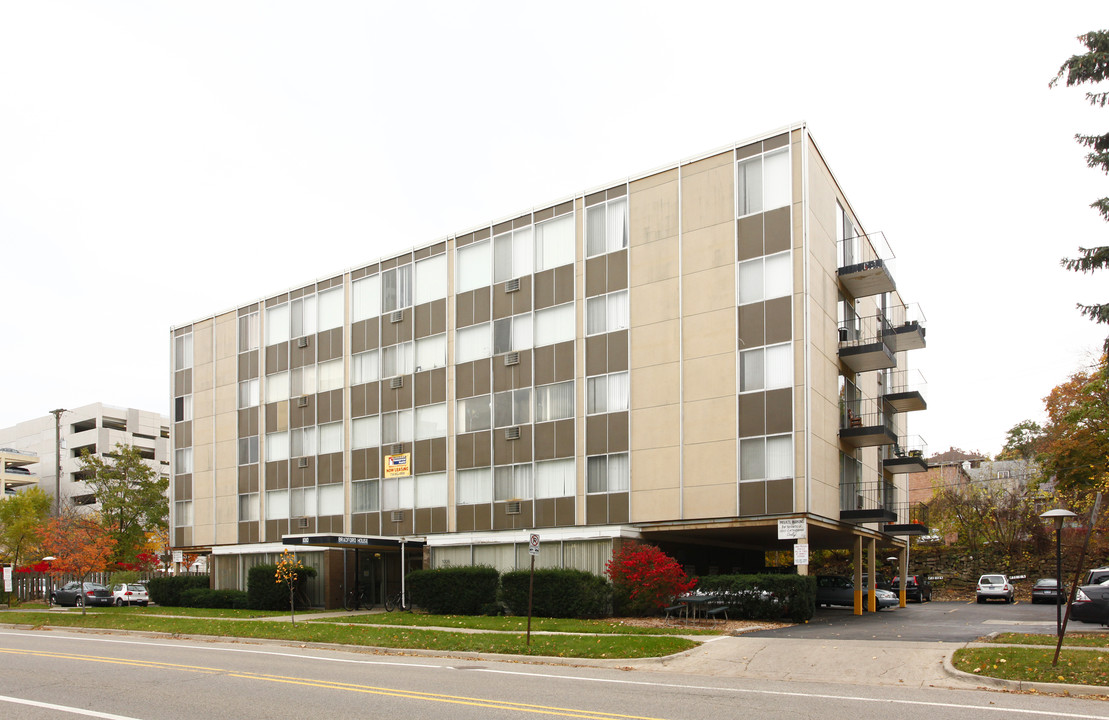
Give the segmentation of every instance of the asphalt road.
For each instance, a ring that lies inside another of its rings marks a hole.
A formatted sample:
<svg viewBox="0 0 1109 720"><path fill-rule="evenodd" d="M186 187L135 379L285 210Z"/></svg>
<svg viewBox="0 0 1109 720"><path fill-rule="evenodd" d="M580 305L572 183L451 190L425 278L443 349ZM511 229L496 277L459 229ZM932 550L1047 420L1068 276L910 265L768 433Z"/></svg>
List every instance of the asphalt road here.
<svg viewBox="0 0 1109 720"><path fill-rule="evenodd" d="M617 667L557 666L472 658L413 657L287 646L276 643L208 642L120 635L0 630L0 718L96 717L113 719L198 718L421 718L427 720L496 720L512 718L567 717L603 720L654 720L849 718L853 720L967 720L1058 717L1073 720L1109 720L1109 705L1099 701L950 689L844 685L630 670Z"/></svg>
<svg viewBox="0 0 1109 720"><path fill-rule="evenodd" d="M1017 632L1054 633L1056 622L1055 605L1020 602L1011 605L1003 603L949 602L934 601L921 604L910 603L904 608L893 608L856 616L849 607L818 608L815 616L809 623L780 629L748 633L754 636L817 639L868 640L885 640L890 639L927 642L968 642L994 632ZM1101 626L1070 622L1067 631L1095 631Z"/></svg>

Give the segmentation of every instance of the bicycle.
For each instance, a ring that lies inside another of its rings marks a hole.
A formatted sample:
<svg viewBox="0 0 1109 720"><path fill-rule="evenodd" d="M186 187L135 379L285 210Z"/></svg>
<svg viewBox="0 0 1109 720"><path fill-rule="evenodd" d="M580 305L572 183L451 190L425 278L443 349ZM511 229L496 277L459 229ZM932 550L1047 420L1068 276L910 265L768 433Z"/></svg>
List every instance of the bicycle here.
<svg viewBox="0 0 1109 720"><path fill-rule="evenodd" d="M385 601L385 611L390 612L397 610L402 610L407 611L411 609L411 602L407 591L400 591L387 597Z"/></svg>
<svg viewBox="0 0 1109 720"><path fill-rule="evenodd" d="M366 594L364 589L356 587L348 592L345 598L344 607L347 611L354 611L362 608L371 609L372 604Z"/></svg>

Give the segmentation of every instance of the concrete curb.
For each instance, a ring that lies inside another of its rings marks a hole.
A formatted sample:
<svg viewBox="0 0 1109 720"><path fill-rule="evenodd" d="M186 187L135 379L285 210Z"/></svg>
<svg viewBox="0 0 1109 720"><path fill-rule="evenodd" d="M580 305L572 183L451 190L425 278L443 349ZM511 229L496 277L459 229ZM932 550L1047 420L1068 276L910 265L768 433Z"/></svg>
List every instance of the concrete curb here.
<svg viewBox="0 0 1109 720"><path fill-rule="evenodd" d="M952 662L953 654L944 656L943 666L946 673L955 678L1001 690L1080 696L1090 695L1109 698L1109 687L1071 684L1011 680L969 673L955 668ZM966 643L962 648L979 648L998 647L995 643ZM985 637L996 637L997 633L991 633Z"/></svg>

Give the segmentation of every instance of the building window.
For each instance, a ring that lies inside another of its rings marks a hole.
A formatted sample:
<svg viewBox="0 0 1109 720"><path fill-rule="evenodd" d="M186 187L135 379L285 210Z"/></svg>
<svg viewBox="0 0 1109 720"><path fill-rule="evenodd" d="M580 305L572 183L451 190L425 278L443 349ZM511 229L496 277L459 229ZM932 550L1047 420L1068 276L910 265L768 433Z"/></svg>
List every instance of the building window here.
<svg viewBox="0 0 1109 720"><path fill-rule="evenodd" d="M188 474L193 472L193 448L180 448L175 450L174 467L175 474Z"/></svg>
<svg viewBox="0 0 1109 720"><path fill-rule="evenodd" d="M418 305L446 297L447 293L447 257L445 253L416 262L415 269L415 304Z"/></svg>
<svg viewBox="0 0 1109 720"><path fill-rule="evenodd" d="M193 338L191 332L174 338L175 361L174 370L180 370L193 367Z"/></svg>
<svg viewBox="0 0 1109 720"><path fill-rule="evenodd" d="M463 399L456 402L456 420L457 426L456 433L466 433L491 429L491 416L490 395L481 396Z"/></svg>
<svg viewBox="0 0 1109 720"><path fill-rule="evenodd" d="M351 359L351 385L358 385L377 380L379 379L378 351L375 350L353 355Z"/></svg>
<svg viewBox="0 0 1109 720"><path fill-rule="evenodd" d="M411 341L382 348L380 352L382 364L381 377L386 378L413 373L413 365L414 346Z"/></svg>
<svg viewBox="0 0 1109 720"><path fill-rule="evenodd" d="M592 377L587 379L587 414L608 413L629 410L629 376L627 372L621 372L605 375Z"/></svg>
<svg viewBox="0 0 1109 720"><path fill-rule="evenodd" d="M535 498L545 498L570 497L576 495L576 474L575 459L569 459L537 462L535 466Z"/></svg>
<svg viewBox="0 0 1109 720"><path fill-rule="evenodd" d="M317 300L315 295L292 300L290 304L291 330L291 337L297 337L307 336L315 333L317 328Z"/></svg>
<svg viewBox="0 0 1109 720"><path fill-rule="evenodd" d="M238 465L244 465L251 464L259 462L259 448L258 435L238 439Z"/></svg>
<svg viewBox="0 0 1109 720"><path fill-rule="evenodd" d="M381 446L381 433L380 418L376 416L365 417L357 418L352 421L352 449L360 449Z"/></svg>
<svg viewBox="0 0 1109 720"><path fill-rule="evenodd" d="M357 481L351 483L351 496L352 512L356 513L367 512L377 512L380 508L378 491L380 482L376 479L369 480Z"/></svg>
<svg viewBox="0 0 1109 720"><path fill-rule="evenodd" d="M259 313L255 312L239 317L238 322L238 329L239 337L238 348L239 352L243 352L259 348Z"/></svg>
<svg viewBox="0 0 1109 720"><path fill-rule="evenodd" d="M344 506L344 489L341 483L322 485L317 488L318 516L327 516L342 515Z"/></svg>
<svg viewBox="0 0 1109 720"><path fill-rule="evenodd" d="M289 432L291 449L290 452L292 457L300 457L317 455L317 430L315 426L310 427L293 429Z"/></svg>
<svg viewBox="0 0 1109 720"><path fill-rule="evenodd" d="M455 362L456 364L492 356L492 349L491 326L489 322L456 330Z"/></svg>
<svg viewBox="0 0 1109 720"><path fill-rule="evenodd" d="M326 291L318 293L318 331L323 331L343 326L343 287L335 287Z"/></svg>
<svg viewBox="0 0 1109 720"><path fill-rule="evenodd" d="M289 490L273 490L265 492L266 514L266 520L287 519L290 517L289 496Z"/></svg>
<svg viewBox="0 0 1109 720"><path fill-rule="evenodd" d="M414 412L415 426L415 440L423 440L447 436L447 407L445 402L426 406L417 407Z"/></svg>
<svg viewBox="0 0 1109 720"><path fill-rule="evenodd" d="M260 400L259 389L260 385L259 380L257 378L249 380L241 381L238 386L238 405L239 409L258 406Z"/></svg>
<svg viewBox="0 0 1109 720"><path fill-rule="evenodd" d="M544 422L569 418L573 418L575 414L574 381L567 381L559 383L535 387L535 423Z"/></svg>
<svg viewBox="0 0 1109 720"><path fill-rule="evenodd" d="M241 522L254 522L259 520L259 508L260 498L259 493L247 493L238 495L238 520Z"/></svg>
<svg viewBox="0 0 1109 720"><path fill-rule="evenodd" d="M788 147L765 154L737 162L737 210L740 217L789 205L791 201L791 189Z"/></svg>
<svg viewBox="0 0 1109 720"><path fill-rule="evenodd" d="M622 198L612 201L591 206L586 209L586 252L588 257L623 249L628 246L627 198Z"/></svg>
<svg viewBox="0 0 1109 720"><path fill-rule="evenodd" d="M417 476L415 480L415 507L420 508L439 507L447 505L447 473L434 473Z"/></svg>
<svg viewBox="0 0 1109 720"><path fill-rule="evenodd" d="M629 324L628 292L626 290L587 299L586 312L586 334L591 335L627 329Z"/></svg>
<svg viewBox="0 0 1109 720"><path fill-rule="evenodd" d="M193 526L193 503L190 499L184 501L176 501L174 505L174 523L175 527Z"/></svg>
<svg viewBox="0 0 1109 720"><path fill-rule="evenodd" d="M587 493L607 493L628 491L630 486L630 475L629 458L627 452L618 454L593 456L587 458L586 468L587 480Z"/></svg>
<svg viewBox="0 0 1109 720"><path fill-rule="evenodd" d="M315 365L308 365L289 371L288 375L290 387L289 390L289 397L297 397L316 393L317 389L317 374Z"/></svg>
<svg viewBox="0 0 1109 720"><path fill-rule="evenodd" d="M190 421L193 417L193 397L189 395L179 397L175 398L174 407L174 422Z"/></svg>
<svg viewBox="0 0 1109 720"><path fill-rule="evenodd" d="M288 341L290 337L289 331L290 327L290 311L288 303L265 309L265 329L266 345L269 346Z"/></svg>
<svg viewBox="0 0 1109 720"><path fill-rule="evenodd" d="M793 382L793 355L791 342L740 352L740 392L761 390L766 390L790 387Z"/></svg>
<svg viewBox="0 0 1109 720"><path fill-rule="evenodd" d="M540 310L535 313L534 345L537 347L574 340L575 336L575 304L571 302L553 307Z"/></svg>
<svg viewBox="0 0 1109 720"><path fill-rule="evenodd" d="M494 468L494 501L528 500L532 498L532 465L528 463Z"/></svg>
<svg viewBox="0 0 1109 720"><path fill-rule="evenodd" d="M382 443L387 444L413 442L413 410L402 410L395 412L381 414L382 436Z"/></svg>
<svg viewBox="0 0 1109 720"><path fill-rule="evenodd" d="M343 387L343 362L341 358L329 361L318 364L318 392L324 392L339 389Z"/></svg>
<svg viewBox="0 0 1109 720"><path fill-rule="evenodd" d="M289 372L274 373L266 377L265 397L267 403L284 401L289 399L290 381Z"/></svg>
<svg viewBox="0 0 1109 720"><path fill-rule="evenodd" d="M740 444L740 480L745 481L793 478L793 439L791 434L784 435L743 439Z"/></svg>
<svg viewBox="0 0 1109 720"><path fill-rule="evenodd" d="M265 449L265 458L267 462L285 460L289 459L290 442L288 432L280 432L270 433L266 435Z"/></svg>
<svg viewBox="0 0 1109 720"><path fill-rule="evenodd" d="M415 363L417 372L446 366L446 353L447 349L446 334L440 334L419 339L415 341Z"/></svg>
<svg viewBox="0 0 1109 720"><path fill-rule="evenodd" d="M527 349L532 346L533 324L531 314L524 314L493 321L493 354L499 354Z"/></svg>
<svg viewBox="0 0 1109 720"><path fill-rule="evenodd" d="M341 421L329 423L319 425L319 455L342 452L343 448L343 423Z"/></svg>
<svg viewBox="0 0 1109 720"><path fill-rule="evenodd" d="M526 227L494 237L494 269L493 282L500 282L530 274L533 267L533 231L531 227Z"/></svg>
<svg viewBox="0 0 1109 720"><path fill-rule="evenodd" d="M792 261L789 251L756 258L739 263L737 273L737 303L741 305L787 296L792 292Z"/></svg>
<svg viewBox="0 0 1109 720"><path fill-rule="evenodd" d="M412 265L408 264L381 273L382 283L382 312L388 312L407 307L412 305Z"/></svg>
<svg viewBox="0 0 1109 720"><path fill-rule="evenodd" d="M456 474L456 504L461 505L488 503L492 502L492 472L490 468L475 468L477 469L458 470Z"/></svg>
<svg viewBox="0 0 1109 720"><path fill-rule="evenodd" d="M575 259L575 223L573 214L569 214L535 225L535 260L537 272L573 263Z"/></svg>
<svg viewBox="0 0 1109 720"><path fill-rule="evenodd" d="M354 281L351 286L352 292L352 322L356 322L379 316L381 307L381 286L379 274Z"/></svg>
<svg viewBox="0 0 1109 720"><path fill-rule="evenodd" d="M526 388L493 394L494 427L502 427L526 424L531 422L531 388Z"/></svg>
<svg viewBox="0 0 1109 720"><path fill-rule="evenodd" d="M490 241L485 241L468 245L458 249L456 253L456 293L461 293L481 287L489 286L492 282L491 253L491 245Z"/></svg>
<svg viewBox="0 0 1109 720"><path fill-rule="evenodd" d="M314 517L317 513L317 507L316 502L317 498L315 486L305 488L294 488L289 490L289 517Z"/></svg>
<svg viewBox="0 0 1109 720"><path fill-rule="evenodd" d="M415 500L414 496L415 486L414 477L388 478L381 481L382 496L381 500L382 510L387 511L413 508Z"/></svg>

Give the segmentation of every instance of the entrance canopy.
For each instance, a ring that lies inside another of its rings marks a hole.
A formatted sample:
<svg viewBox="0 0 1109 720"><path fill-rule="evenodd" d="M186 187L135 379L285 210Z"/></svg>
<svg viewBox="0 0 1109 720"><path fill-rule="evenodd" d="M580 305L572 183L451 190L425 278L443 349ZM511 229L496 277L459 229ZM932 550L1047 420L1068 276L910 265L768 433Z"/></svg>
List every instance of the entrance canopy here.
<svg viewBox="0 0 1109 720"><path fill-rule="evenodd" d="M286 535L282 537L282 545L344 548L360 550L383 551L397 550L402 547L406 548L423 548L426 544L426 538L420 537L391 537L360 535L314 534L310 535Z"/></svg>

